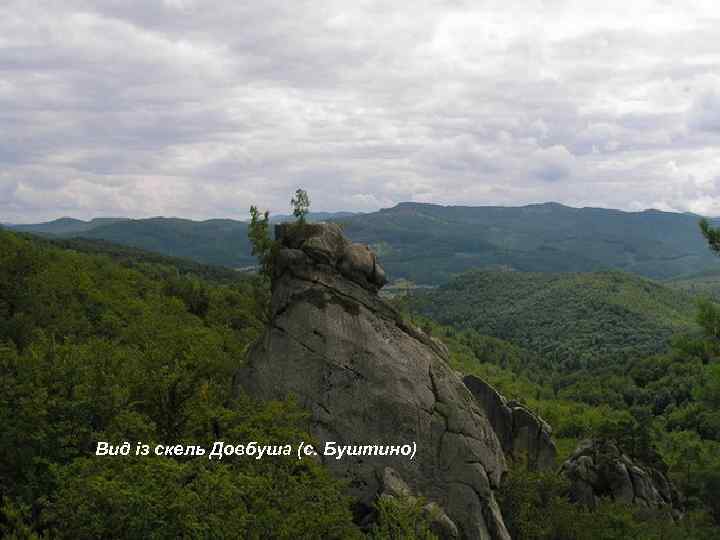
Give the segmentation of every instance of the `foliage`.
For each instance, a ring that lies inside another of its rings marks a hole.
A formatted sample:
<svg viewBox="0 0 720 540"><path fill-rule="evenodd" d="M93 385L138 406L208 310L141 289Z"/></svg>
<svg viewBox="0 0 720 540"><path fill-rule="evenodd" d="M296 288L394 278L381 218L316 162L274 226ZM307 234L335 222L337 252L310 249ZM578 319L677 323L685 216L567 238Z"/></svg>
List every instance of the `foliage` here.
<svg viewBox="0 0 720 540"><path fill-rule="evenodd" d="M68 239L43 239L39 237L33 237L36 243L46 242L58 247L92 255L102 254L106 255L119 264L140 270L144 273L161 275L169 271L182 276L195 276L214 283L230 284L242 280L250 279L252 275L230 268L221 266L204 264L187 259L167 256L137 248L114 243L99 239L72 238Z"/></svg>
<svg viewBox="0 0 720 540"><path fill-rule="evenodd" d="M504 479L499 496L499 502L509 531L513 539L568 538L575 538L580 534L579 522L563 518L572 516L575 512L567 497L567 484L560 476L553 474L532 472L519 463Z"/></svg>
<svg viewBox="0 0 720 540"><path fill-rule="evenodd" d="M711 226L710 222L706 218L702 218L699 223L700 229L703 236L707 242L710 249L716 253L720 253L720 229L715 228Z"/></svg>
<svg viewBox="0 0 720 540"><path fill-rule="evenodd" d="M0 534L7 538L194 537L315 537L343 538L357 536L341 486L315 463L295 460L209 460L164 458L97 458L92 453L98 440L211 444L215 439L273 441L306 439L304 413L292 402L260 404L234 392L230 382L245 351L262 330L268 296L267 280L236 279L234 274L95 241L54 241L42 241L0 231L0 446ZM641 521L628 509L606 502L593 514L568 504L564 496L566 487L555 477L514 469L504 483L502 501L509 526L518 538L713 538L720 523L720 314L714 303L701 302L697 315L691 300L658 284L616 272L587 275L546 275L509 272L470 273L438 290L400 300L416 324L447 343L454 369L478 375L543 416L553 427L562 460L583 437L599 435L614 437L635 458L662 466L687 498L688 521L671 528ZM490 248L488 261L496 262L497 248L488 237L470 246L446 231L456 225L445 210L420 207L348 219L348 231L358 239L391 230L383 245L395 269L414 268L434 278L450 275L446 256ZM233 224L213 223L199 236L185 222L103 223L127 242L167 250L197 255L199 247L182 248L180 239L188 232L191 244L212 239L229 250L223 226L238 234ZM380 503L381 520L373 534L393 538L423 534L418 507ZM273 244L269 233L269 216L255 210L248 231L259 256L266 256L265 275L271 272ZM558 253L536 246L520 255L511 250L502 255L544 268ZM654 267L650 248L634 251L634 270ZM448 249L422 269L438 244ZM428 225L423 235L414 235L413 227ZM461 259L473 265L481 259L473 255ZM569 257L569 268L583 265ZM378 230L364 227L375 219ZM437 317L444 326L417 312Z"/></svg>
<svg viewBox="0 0 720 540"><path fill-rule="evenodd" d="M698 309L697 320L706 335L710 340L715 341L720 340L720 307L716 304L706 299L701 299L698 303Z"/></svg>
<svg viewBox="0 0 720 540"><path fill-rule="evenodd" d="M381 263L391 278L407 278L419 284L440 284L469 269L507 267L521 271L550 272L582 272L618 269L657 279L675 278L714 268L718 265L698 232L696 215L650 211L630 213L594 208L575 209L552 203L516 207L455 207L418 203L401 203L394 207L366 214L334 216L318 215L319 219L333 218L344 222L346 234L354 241L380 248ZM100 239L210 264L220 264L234 268L250 266L254 261L247 238L247 223L231 220L194 221L172 218L153 218L138 220L94 220L90 223L67 220L32 226L22 226L21 230L42 234Z"/></svg>
<svg viewBox="0 0 720 540"><path fill-rule="evenodd" d="M108 242L159 253L167 256L183 258L209 265L221 265L232 268L243 268L254 264L247 233L248 223L229 219L214 219L203 221L194 221L185 219L157 217L148 219L111 221L101 223L87 230L74 230L68 233L60 233L64 237L103 240Z"/></svg>
<svg viewBox="0 0 720 540"><path fill-rule="evenodd" d="M374 540L433 540L438 537L430 530L429 517L423 509L425 502L422 498L408 497L401 498L395 497L381 497L375 504L375 511L377 515L376 521L368 536Z"/></svg>
<svg viewBox="0 0 720 540"><path fill-rule="evenodd" d="M593 511L570 503L567 496L568 488L567 482L553 472L533 472L520 465L512 468L501 487L499 500L511 537L516 540L625 540L630 538L640 540L699 540L715 537L716 531L703 515L695 514L678 523L642 516L631 507L605 500Z"/></svg>
<svg viewBox="0 0 720 540"><path fill-rule="evenodd" d="M282 538L315 537L344 538L355 531L349 524L348 511L324 470L311 462L290 462L268 466L263 462L256 469L230 464L196 460L185 462L155 457L102 462L96 458L83 458L60 470L58 481L60 489L44 515L46 527L60 532L60 537L92 539L111 536L115 538L226 538L249 537Z"/></svg>
<svg viewBox="0 0 720 540"><path fill-rule="evenodd" d="M0 231L0 426L0 534L4 537L28 538L45 535L60 538L247 538L350 537L357 532L352 522L349 502L342 494L342 486L315 462L281 457L259 460L232 457L218 462L202 457L174 457L94 456L97 441L157 444L199 444L209 448L215 440L277 444L307 440L305 413L292 402L258 403L236 392L231 382L246 349L262 330L263 293L256 292L257 283L247 280L220 285L165 267L154 267L148 272L119 265L108 258L69 251Z"/></svg>
<svg viewBox="0 0 720 540"><path fill-rule="evenodd" d="M298 221L300 223L305 223L306 217L305 217L309 210L311 202L308 194L305 190L298 188L290 202L290 205L294 216Z"/></svg>
<svg viewBox="0 0 720 540"><path fill-rule="evenodd" d="M695 329L695 305L690 297L643 278L618 272L575 274L551 274L473 271L459 276L446 285L432 290L414 291L409 300L410 309L445 324L474 329L480 334L490 335L516 344L551 362L558 368L569 372L580 369L638 358L666 350L674 332Z"/></svg>
<svg viewBox="0 0 720 540"><path fill-rule="evenodd" d="M481 207L445 206L421 203L401 203L394 207L367 214L346 218L346 232L354 241L383 246L382 264L392 278L407 278L419 284L440 284L469 269L506 267L525 272L585 272L618 269L657 279L666 279L717 267L697 230L697 217L693 215L652 211L631 213L595 208L571 208L555 203L538 204L521 207Z"/></svg>
<svg viewBox="0 0 720 540"><path fill-rule="evenodd" d="M672 288L700 298L707 298L716 302L720 302L720 274L717 268L674 278L663 282L667 286Z"/></svg>
<svg viewBox="0 0 720 540"><path fill-rule="evenodd" d="M598 436L615 438L626 453L634 458L667 472L687 498L686 505L690 514L720 527L720 509L716 495L720 486L720 416L716 402L719 364L713 337L678 335L672 342L671 350L663 354L576 370L573 374L555 366L553 362L512 343L482 335L474 330L459 330L453 327L439 325L426 317L409 314L414 325L426 327L433 336L442 338L448 347L452 366L459 371L476 375L491 383L508 398L517 400L536 412L552 426L560 461L565 460L583 438ZM405 299L396 299L396 304L403 307Z"/></svg>
<svg viewBox="0 0 720 540"><path fill-rule="evenodd" d="M278 249L276 240L272 239L269 230L269 212L265 211L261 216L256 206L251 206L250 210L251 220L248 229L248 234L252 247L252 255L257 257L260 267L260 273L268 279L272 276L273 264L274 258Z"/></svg>

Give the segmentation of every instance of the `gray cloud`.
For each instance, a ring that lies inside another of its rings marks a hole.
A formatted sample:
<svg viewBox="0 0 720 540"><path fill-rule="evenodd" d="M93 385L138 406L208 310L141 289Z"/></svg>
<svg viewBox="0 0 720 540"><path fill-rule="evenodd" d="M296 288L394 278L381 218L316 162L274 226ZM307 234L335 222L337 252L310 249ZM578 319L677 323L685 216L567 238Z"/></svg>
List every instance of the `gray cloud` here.
<svg viewBox="0 0 720 540"><path fill-rule="evenodd" d="M702 131L720 133L720 76L717 87L706 90L705 92L696 97L690 109L689 118L689 123L691 127Z"/></svg>
<svg viewBox="0 0 720 540"><path fill-rule="evenodd" d="M249 2L196 0L9 0L0 5L0 221L28 222L67 214L85 218L99 215L217 217L244 217L250 203L285 213L290 193L300 184L310 191L315 210L372 210L408 199L452 204L518 204L554 199L569 204L641 209L649 207L720 214L720 54L715 43L720 11L714 2L639 1L602 3L529 0L514 3L512 11L501 1L422 0L413 4L367 1L315 0Z"/></svg>

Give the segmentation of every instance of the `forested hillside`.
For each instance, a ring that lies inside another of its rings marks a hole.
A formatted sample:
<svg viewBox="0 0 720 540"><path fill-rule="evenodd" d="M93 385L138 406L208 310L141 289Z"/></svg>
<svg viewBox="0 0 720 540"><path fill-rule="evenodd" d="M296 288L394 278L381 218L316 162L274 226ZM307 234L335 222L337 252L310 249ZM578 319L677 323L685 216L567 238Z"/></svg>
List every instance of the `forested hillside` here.
<svg viewBox="0 0 720 540"><path fill-rule="evenodd" d="M0 536L12 538L37 538L36 534L72 539L125 538L350 537L357 533L339 483L314 461L287 458L211 461L206 457L94 456L97 441L157 444L210 444L218 439L266 442L308 439L303 429L304 413L290 402L258 403L245 398L232 399L231 380L246 347L260 332L266 299L265 287L250 279L219 285L170 266L146 261L131 268L112 261L109 257L76 253L0 230L0 517Z"/></svg>
<svg viewBox="0 0 720 540"><path fill-rule="evenodd" d="M715 301L720 301L720 268L675 278L664 283L669 287L696 296L709 298Z"/></svg>
<svg viewBox="0 0 720 540"><path fill-rule="evenodd" d="M718 263L709 252L698 231L699 216L650 210L642 212L628 212L595 208L573 208L554 203L537 204L520 207L468 207L413 203L401 203L394 207L367 214L333 213L308 214L308 219L329 219L342 223L347 236L354 241L370 244L380 256L391 279L406 278L420 284L439 284L468 269L503 266L523 271L556 272L579 272L618 269L657 279L676 277L718 267ZM135 220L100 219L88 222L66 218L43 224L18 226L18 230L40 234L100 239L206 263L237 267L253 266L245 222L226 219L195 221L172 218L158 218Z"/></svg>
<svg viewBox="0 0 720 540"><path fill-rule="evenodd" d="M87 232L93 229L114 223L128 220L125 218L97 218L87 221L66 217L47 222L35 224L19 225L13 225L7 224L7 226L18 232L26 232L35 234L56 235L60 236L65 235L70 235Z"/></svg>
<svg viewBox="0 0 720 540"><path fill-rule="evenodd" d="M262 403L231 395L232 378L239 361L264 324L268 285L258 278L232 280L234 273L92 241L52 242L0 231L0 426L0 533L11 538L34 538L37 533L60 538L158 538L199 537L350 538L362 535L352 522L351 501L343 496L342 485L312 460L211 460L188 457L96 457L96 441L203 444L222 439L272 442L305 439L304 413L291 402ZM611 435L622 441L633 455L667 463L675 481L687 495L688 520L678 526L640 518L613 502L592 513L568 503L558 477L514 469L504 485L501 505L517 538L555 538L559 529L569 539L680 538L711 539L720 516L714 495L720 486L720 440L718 348L712 335L677 338L671 351L636 361L564 372L537 352L469 329L461 330L412 315L416 323L448 344L455 369L480 375L543 415L554 427L564 457L583 436ZM411 538L420 514L385 506L380 515L390 526L367 533L370 538ZM656 318L670 317L667 327L682 329L687 323L684 306L667 307L668 300L661 291L645 308L658 310ZM707 305L701 320L704 329L716 328L720 315Z"/></svg>
<svg viewBox="0 0 720 540"><path fill-rule="evenodd" d="M698 232L699 216L658 211L628 212L596 208L574 208L555 203L535 204L522 207L467 207L412 203L402 203L392 208L345 219L345 231L353 240L373 244L381 255L384 265L393 277L407 277L418 283L440 283L467 269L488 266L507 266L524 271L559 272L581 272L611 269L619 269L654 278L667 278L718 266Z"/></svg>
<svg viewBox="0 0 720 540"><path fill-rule="evenodd" d="M114 243L98 239L74 238L63 238L28 236L37 245L53 246L91 255L103 255L123 265L142 270L147 270L155 266L173 269L180 275L190 274L217 283L232 283L254 279L255 272L242 272L228 267L199 263L192 260L168 256L134 247Z"/></svg>
<svg viewBox="0 0 720 540"><path fill-rule="evenodd" d="M174 218L153 218L144 220L132 220L116 222L96 227L89 230L65 235L104 240L156 252L175 257L188 258L205 264L222 265L235 268L253 265L255 261L251 254L250 246L247 236L247 223L226 219L209 220L200 222Z"/></svg>
<svg viewBox="0 0 720 540"><path fill-rule="evenodd" d="M552 425L562 454L568 455L582 437L608 437L619 441L625 451L642 461L666 468L685 496L690 523L706 523L707 529L695 530L701 539L719 537L720 511L716 498L720 490L720 395L720 307L688 292L708 292L687 285L712 276L690 278L674 288L623 272L568 274L470 271L435 290L417 291L394 300L423 328L447 342L456 370L477 375L497 385L504 394L529 405ZM521 538L562 538L563 522L552 517L539 529L534 519L564 513L547 493L562 493L551 476L514 471L508 486L515 509L525 517L513 525ZM636 529L626 522L626 537L655 538L648 527ZM434 317L442 326L427 317Z"/></svg>
<svg viewBox="0 0 720 540"><path fill-rule="evenodd" d="M449 346L452 365L460 372L479 376L499 388L505 396L519 401L538 413L552 426L561 462L571 454L581 440L590 437L615 439L632 458L667 472L683 494L686 516L676 527L666 522L653 522L610 500L594 512L590 521L584 512L567 504L565 487L555 472L533 473L516 466L506 480L502 505L515 538L530 539L582 538L585 533L591 538L700 539L720 537L720 507L717 496L720 491L720 345L717 330L720 320L720 309L706 303L697 312L704 334L690 336L677 333L668 352L604 366L600 364L568 373L541 356L509 342L468 330L440 325L423 316L408 314L412 321ZM405 310L407 306L402 298L396 300Z"/></svg>
<svg viewBox="0 0 720 540"><path fill-rule="evenodd" d="M570 370L591 366L611 364L623 359L643 357L666 349L672 336L679 331L691 331L697 328L695 321L695 300L689 295L644 278L621 272L577 273L534 273L503 271L469 271L437 289L415 291L409 299L411 309L443 323L510 341L535 353L559 368Z"/></svg>

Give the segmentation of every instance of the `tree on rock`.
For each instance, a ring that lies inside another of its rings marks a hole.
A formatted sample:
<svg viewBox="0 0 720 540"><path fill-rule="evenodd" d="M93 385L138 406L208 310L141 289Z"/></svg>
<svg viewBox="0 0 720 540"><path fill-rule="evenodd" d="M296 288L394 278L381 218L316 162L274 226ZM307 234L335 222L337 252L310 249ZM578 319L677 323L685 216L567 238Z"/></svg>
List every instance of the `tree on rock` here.
<svg viewBox="0 0 720 540"><path fill-rule="evenodd" d="M707 219L703 217L699 223L700 228L703 235L706 239L710 248L717 253L720 253L720 229L712 227Z"/></svg>
<svg viewBox="0 0 720 540"><path fill-rule="evenodd" d="M310 205L310 199L308 194L305 190L298 188L295 193L294 197L291 199L290 203L293 214L297 219L299 223L304 223L306 214L308 213Z"/></svg>
<svg viewBox="0 0 720 540"><path fill-rule="evenodd" d="M260 264L260 273L268 278L272 275L272 264L276 249L276 242L271 237L269 231L269 212L260 213L256 206L251 206L250 211L251 220L248 229L248 236L252 246L252 254L257 257Z"/></svg>

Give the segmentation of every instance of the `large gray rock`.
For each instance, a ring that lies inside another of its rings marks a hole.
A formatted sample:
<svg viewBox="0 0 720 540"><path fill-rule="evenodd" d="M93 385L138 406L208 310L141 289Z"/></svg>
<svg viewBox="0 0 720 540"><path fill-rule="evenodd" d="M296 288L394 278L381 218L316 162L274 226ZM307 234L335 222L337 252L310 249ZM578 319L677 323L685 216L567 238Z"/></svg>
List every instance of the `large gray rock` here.
<svg viewBox="0 0 720 540"><path fill-rule="evenodd" d="M590 439L581 442L573 454L562 466L560 471L570 482L570 500L594 509L601 497L641 507L656 515L663 515L677 518L682 514L678 493L674 487L661 471L635 462L621 451L614 441Z"/></svg>
<svg viewBox="0 0 720 540"><path fill-rule="evenodd" d="M283 223L275 226L275 237L286 249L295 250L302 250L314 263L329 266L336 270L345 277L366 288L376 291L386 284L387 280L384 271L378 262L376 256L367 245L350 242L343 234L340 226L334 223Z"/></svg>
<svg viewBox="0 0 720 540"><path fill-rule="evenodd" d="M290 249L301 249L308 255L317 262L332 265L337 263L338 259L351 244L344 236L341 229L337 224L309 223L300 224L294 223L283 223L275 226L276 238Z"/></svg>
<svg viewBox="0 0 720 540"><path fill-rule="evenodd" d="M508 401L492 385L477 377L472 375L468 375L463 378L463 382L471 392L485 413L498 437L506 455L516 458L526 456L529 468L536 470L549 470L555 468L557 451L554 443L551 438L552 431L549 425L541 418L520 404L514 401Z"/></svg>
<svg viewBox="0 0 720 540"><path fill-rule="evenodd" d="M367 246L359 244L352 244L346 246L342 254L338 268L344 276L358 283L379 289L386 283L386 279L384 271L378 263L375 255Z"/></svg>
<svg viewBox="0 0 720 540"><path fill-rule="evenodd" d="M334 474L348 480L350 494L358 500L358 514L366 513L383 490L384 471L390 467L414 495L436 504L440 520L454 524L461 538L484 539L509 539L494 493L507 466L499 440L484 413L456 373L447 365L444 348L424 333L404 322L395 310L376 295L381 282L375 257L348 255L347 243L341 253L331 246L340 246L329 225L313 226L305 238L294 230L283 229L276 236L282 243L275 266L269 328L248 354L248 360L235 377L238 387L259 399L280 399L292 394L311 412L309 429L323 447L329 440L341 445L397 445L417 443L417 452L413 460L401 455L326 457L322 459ZM306 243L310 237L325 240Z"/></svg>

